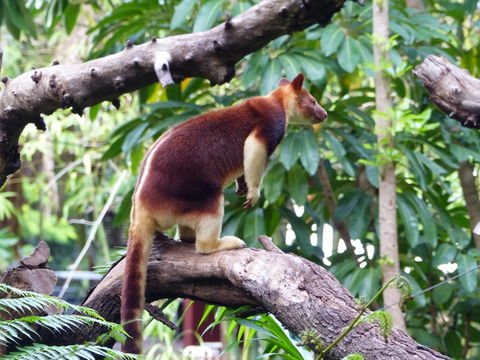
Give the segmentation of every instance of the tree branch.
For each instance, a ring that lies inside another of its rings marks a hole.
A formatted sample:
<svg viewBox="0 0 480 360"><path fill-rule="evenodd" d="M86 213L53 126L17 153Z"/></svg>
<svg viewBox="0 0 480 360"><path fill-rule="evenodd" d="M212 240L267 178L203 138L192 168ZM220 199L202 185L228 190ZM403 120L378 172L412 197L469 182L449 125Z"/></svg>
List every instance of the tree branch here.
<svg viewBox="0 0 480 360"><path fill-rule="evenodd" d="M423 84L430 93L432 102L450 117L459 121L463 126L471 128L480 128L480 80L472 77L467 70L462 69L452 64L444 57L432 56L428 56L423 63L417 66L413 72L415 76L422 80Z"/></svg>
<svg viewBox="0 0 480 360"><path fill-rule="evenodd" d="M324 344L330 344L352 320L358 313L352 296L328 271L317 265L295 255L250 248L221 252L208 255L197 254L192 244L179 243L160 236L154 245L148 267L146 298L147 303L162 298L185 297L230 307L249 305L255 308L252 312L271 312L287 328L298 335L305 331L316 330ZM349 353L359 353L369 360L392 359L449 359L415 342L401 330L394 330L387 342L379 332L378 325L363 323L357 326L327 355L326 360L341 359ZM120 318L120 292L125 262L121 259L110 271L96 288L86 298L84 305L93 308L108 320L118 322ZM52 344L78 343L95 339L104 329L95 326L87 329L79 329L61 338L45 334L44 342Z"/></svg>
<svg viewBox="0 0 480 360"><path fill-rule="evenodd" d="M136 46L128 42L125 50L118 53L81 64L69 65L55 65L27 72L12 80L4 77L5 88L0 96L0 186L5 182L7 176L20 168L20 159L18 151L18 138L26 124L33 123L41 130L46 128L40 114L50 114L60 108L72 108L72 112L81 114L84 108L94 105L106 100L118 105L118 96L148 86L158 80L165 86L175 81L177 82L187 77L200 77L208 79L213 84L219 84L230 81L235 75L235 64L248 54L258 50L272 40L283 35L302 30L318 22L325 26L334 14L343 6L344 1L322 0L264 0L244 13L208 31L156 39L144 44Z"/></svg>

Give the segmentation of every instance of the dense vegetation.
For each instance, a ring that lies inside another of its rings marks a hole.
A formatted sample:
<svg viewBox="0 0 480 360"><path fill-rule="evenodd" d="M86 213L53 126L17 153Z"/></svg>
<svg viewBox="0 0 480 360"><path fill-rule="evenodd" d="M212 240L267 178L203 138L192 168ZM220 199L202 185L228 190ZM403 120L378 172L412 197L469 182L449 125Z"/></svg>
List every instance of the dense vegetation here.
<svg viewBox="0 0 480 360"><path fill-rule="evenodd" d="M372 49L371 2L362 7L350 1L325 29L315 26L302 33L281 37L237 65L237 75L229 84L212 87L203 79L187 79L163 90L158 84L122 98L119 112L107 102L91 108L82 118L65 110L46 117L48 131L39 135L33 127L23 134L23 167L0 192L0 271L14 263L42 238L52 247L52 266L60 271L72 263L88 237L96 238L80 268L89 269L111 262L114 245L125 245L131 194L140 163L148 145L170 127L198 113L230 105L246 97L270 92L282 76L292 79L299 72L305 73L309 90L330 113L324 126L292 127L269 164L259 205L249 211L242 210L242 199L235 195L233 187L227 189L224 234L235 234L254 247L259 234L269 234L281 248L299 254L327 267L355 296L370 299L381 287L380 263L390 260L378 257L378 217L377 204L379 165L392 159L397 165L397 201L401 268L416 293L477 265L480 258L480 241L474 237L464 194L472 194L461 177L473 177L477 185L480 139L479 131L464 128L431 105L426 92L410 71L429 54L442 55L480 78L480 10L475 0L425 2L421 10L409 8L403 0L390 2L390 61L381 65L391 78L393 106L386 115L394 120L394 145L379 153L375 127ZM247 1L196 0L170 1L140 0L136 2L92 0L85 4L67 0L33 0L25 2L5 1L0 4L2 46L4 53L3 74L13 77L32 67L48 66L54 59L64 63L79 62L122 50L128 38L139 44L153 37L207 30L225 18L225 13L238 14L253 4ZM416 340L457 359L480 359L480 299L478 291L478 271L474 271L414 298L405 304L407 329ZM116 183L120 187L96 234L90 233Z"/></svg>

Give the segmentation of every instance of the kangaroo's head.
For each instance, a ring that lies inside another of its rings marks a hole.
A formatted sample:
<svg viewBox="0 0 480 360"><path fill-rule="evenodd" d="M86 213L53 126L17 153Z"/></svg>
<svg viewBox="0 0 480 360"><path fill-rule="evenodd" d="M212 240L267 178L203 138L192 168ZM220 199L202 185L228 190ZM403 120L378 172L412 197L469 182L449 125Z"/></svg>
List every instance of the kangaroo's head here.
<svg viewBox="0 0 480 360"><path fill-rule="evenodd" d="M320 106L316 100L307 90L302 87L304 79L304 74L300 74L291 82L284 78L280 80L278 92L282 98L288 122L294 124L314 124L322 122L327 118L327 112Z"/></svg>

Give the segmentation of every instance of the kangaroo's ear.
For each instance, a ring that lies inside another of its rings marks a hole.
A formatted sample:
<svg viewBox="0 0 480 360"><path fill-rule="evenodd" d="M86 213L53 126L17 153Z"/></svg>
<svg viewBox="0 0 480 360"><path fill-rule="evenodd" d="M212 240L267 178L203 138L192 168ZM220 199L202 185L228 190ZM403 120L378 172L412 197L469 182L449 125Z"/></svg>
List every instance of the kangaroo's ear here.
<svg viewBox="0 0 480 360"><path fill-rule="evenodd" d="M304 77L303 73L299 73L296 78L291 82L291 84L296 92L299 92L301 89L303 84L304 78Z"/></svg>
<svg viewBox="0 0 480 360"><path fill-rule="evenodd" d="M288 85L290 83L288 79L284 78L282 78L279 82L279 86L278 84L279 88L281 86Z"/></svg>

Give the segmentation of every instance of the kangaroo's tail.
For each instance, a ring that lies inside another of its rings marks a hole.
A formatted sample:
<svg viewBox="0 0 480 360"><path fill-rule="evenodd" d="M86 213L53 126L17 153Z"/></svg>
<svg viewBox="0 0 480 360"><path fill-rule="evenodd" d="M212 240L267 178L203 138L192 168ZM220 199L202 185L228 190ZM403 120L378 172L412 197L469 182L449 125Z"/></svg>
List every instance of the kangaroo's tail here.
<svg viewBox="0 0 480 360"><path fill-rule="evenodd" d="M123 352L137 354L141 354L142 348L142 332L143 328L141 319L145 301L145 295L146 273L149 255L152 245L154 230L153 224L140 224L134 220L129 231L129 239L121 297L121 321L125 330L129 335L122 347Z"/></svg>

